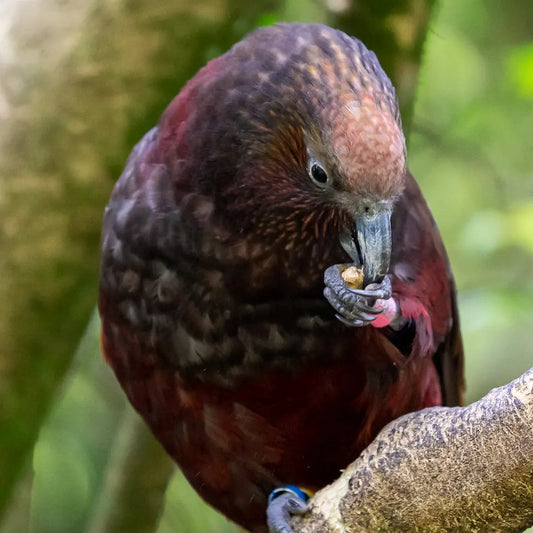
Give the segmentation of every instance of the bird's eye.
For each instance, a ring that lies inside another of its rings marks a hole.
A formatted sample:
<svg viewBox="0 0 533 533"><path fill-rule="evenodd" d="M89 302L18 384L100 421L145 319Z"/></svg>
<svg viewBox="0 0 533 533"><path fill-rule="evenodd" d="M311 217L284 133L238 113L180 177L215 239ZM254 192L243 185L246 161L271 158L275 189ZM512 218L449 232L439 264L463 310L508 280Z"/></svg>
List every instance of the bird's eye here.
<svg viewBox="0 0 533 533"><path fill-rule="evenodd" d="M314 182L320 186L324 186L328 184L329 180L327 173L321 165L315 161L310 164L309 170L310 176Z"/></svg>

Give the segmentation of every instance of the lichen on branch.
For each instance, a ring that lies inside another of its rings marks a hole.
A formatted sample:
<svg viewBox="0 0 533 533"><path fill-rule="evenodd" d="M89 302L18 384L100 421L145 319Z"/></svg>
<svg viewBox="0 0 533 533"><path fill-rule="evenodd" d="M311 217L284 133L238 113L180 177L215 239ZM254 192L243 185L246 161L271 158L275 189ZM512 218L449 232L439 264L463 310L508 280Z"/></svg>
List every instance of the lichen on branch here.
<svg viewBox="0 0 533 533"><path fill-rule="evenodd" d="M507 532L522 531L533 524L533 368L512 382L493 390L480 400L466 407L436 407L405 415L386 426L362 455L343 472L339 479L316 494L311 502L311 511L303 517L295 518L293 523L297 533L338 533L361 531L436 531L490 531Z"/></svg>

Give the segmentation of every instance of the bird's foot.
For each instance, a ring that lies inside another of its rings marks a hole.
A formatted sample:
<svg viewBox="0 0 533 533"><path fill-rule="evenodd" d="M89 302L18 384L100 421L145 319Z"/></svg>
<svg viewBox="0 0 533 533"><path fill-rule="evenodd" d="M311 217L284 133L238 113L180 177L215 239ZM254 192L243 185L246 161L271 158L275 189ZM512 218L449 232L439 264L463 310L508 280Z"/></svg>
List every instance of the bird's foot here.
<svg viewBox="0 0 533 533"><path fill-rule="evenodd" d="M379 328L387 326L398 327L402 320L398 303L392 296L392 289L390 275L385 276L381 283L370 284L363 289L353 289L346 284L342 277L342 272L351 265L334 265L325 270L324 277L325 286L324 295L337 313L336 317L344 324L351 327L361 327L369 324Z"/></svg>
<svg viewBox="0 0 533 533"><path fill-rule="evenodd" d="M290 525L291 516L304 514L308 509L307 503L310 497L307 493L295 486L288 485L283 487L275 489L269 496L267 511L267 522L270 533L295 533Z"/></svg>

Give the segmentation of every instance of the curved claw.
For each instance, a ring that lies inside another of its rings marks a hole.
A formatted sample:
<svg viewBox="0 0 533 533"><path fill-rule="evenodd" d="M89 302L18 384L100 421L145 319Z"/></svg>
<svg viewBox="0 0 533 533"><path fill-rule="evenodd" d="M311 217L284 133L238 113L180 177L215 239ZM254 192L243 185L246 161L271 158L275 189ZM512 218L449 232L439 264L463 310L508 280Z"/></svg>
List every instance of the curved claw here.
<svg viewBox="0 0 533 533"><path fill-rule="evenodd" d="M351 320L359 319L364 321L374 319L373 315L369 314L359 308L359 302L355 300L348 301L344 300L337 294L327 287L324 290L324 295L332 307L341 315Z"/></svg>
<svg viewBox="0 0 533 533"><path fill-rule="evenodd" d="M366 325L373 321L381 311L376 309L376 312L371 314L359 309L360 301L354 301L347 304L340 299L333 291L326 287L324 290L324 295L330 304L337 313L337 318L342 317L341 322L346 325L352 326L361 326ZM367 308L364 304L362 307Z"/></svg>
<svg viewBox="0 0 533 533"><path fill-rule="evenodd" d="M368 285L365 289L355 289L348 287L351 292L359 296L368 297L378 299L389 299L392 295L392 288L390 278L390 276L386 276L380 284L372 284Z"/></svg>
<svg viewBox="0 0 533 533"><path fill-rule="evenodd" d="M392 289L390 276L386 276L380 284L370 284L363 290L353 289L346 285L342 277L341 272L350 265L333 265L326 270L324 276L324 281L326 286L324 290L324 295L337 313L337 318L345 325L353 327L360 327L371 323L383 312L382 308L375 305L377 300L389 299L392 295Z"/></svg>
<svg viewBox="0 0 533 533"><path fill-rule="evenodd" d="M364 289L355 289L348 286L342 278L342 272L351 265L349 264L340 264L336 265L333 265L327 268L324 274L324 282L327 287L331 288L334 292L339 293L343 291L346 291L354 295L378 299L389 299L392 295L392 287L390 275L385 276L383 280L380 284L370 284Z"/></svg>
<svg viewBox="0 0 533 533"><path fill-rule="evenodd" d="M372 314L364 312L357 308L353 308L349 309L341 305L338 308L338 310L343 316L353 318L351 319L360 320L367 323L375 320L376 316Z"/></svg>
<svg viewBox="0 0 533 533"><path fill-rule="evenodd" d="M364 300L361 299L358 303L358 309L363 312L371 314L373 316L380 314L384 311L383 310L370 305L366 304Z"/></svg>
<svg viewBox="0 0 533 533"><path fill-rule="evenodd" d="M350 321L338 314L334 315L340 322L349 327L360 327L366 325L365 321L360 320L356 320Z"/></svg>
<svg viewBox="0 0 533 533"><path fill-rule="evenodd" d="M290 524L291 516L304 514L308 509L307 502L292 492L287 492L279 495L269 501L267 512L267 524L269 529L269 533L295 533Z"/></svg>

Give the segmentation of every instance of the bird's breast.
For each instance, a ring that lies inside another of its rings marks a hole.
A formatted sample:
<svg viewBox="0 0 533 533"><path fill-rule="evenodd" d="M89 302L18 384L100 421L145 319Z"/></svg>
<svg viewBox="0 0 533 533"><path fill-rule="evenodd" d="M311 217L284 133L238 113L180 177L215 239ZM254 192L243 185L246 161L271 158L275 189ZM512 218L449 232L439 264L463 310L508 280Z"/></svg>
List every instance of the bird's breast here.
<svg viewBox="0 0 533 533"><path fill-rule="evenodd" d="M149 339L158 354L175 366L186 379L214 383L230 388L273 369L290 372L303 368L312 361L340 356L341 350L334 340L339 336L341 327L334 321L326 302L320 298L283 299L253 303L236 302L231 297L221 298L212 296L206 288L197 293L193 289L180 302L179 308L152 317L152 331L158 332ZM220 300L225 300L226 305L220 305Z"/></svg>

